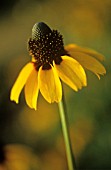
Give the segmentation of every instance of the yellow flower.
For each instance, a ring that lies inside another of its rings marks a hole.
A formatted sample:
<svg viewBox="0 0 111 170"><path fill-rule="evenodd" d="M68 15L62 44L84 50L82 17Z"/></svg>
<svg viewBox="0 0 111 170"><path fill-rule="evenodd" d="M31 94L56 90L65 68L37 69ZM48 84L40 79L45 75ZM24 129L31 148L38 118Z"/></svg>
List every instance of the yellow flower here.
<svg viewBox="0 0 111 170"><path fill-rule="evenodd" d="M10 99L15 101L17 104L19 101L19 97L20 93L24 86L25 86L25 97L27 105L31 108L37 109L37 101L39 89L45 99L50 103L54 102L58 102L61 100L62 96L62 88L60 79L76 91L87 85L87 81L86 76L84 69L85 68L86 68L94 72L99 78L99 74L103 74L106 72L104 67L97 60L90 56L88 56L94 54L94 56L96 56L96 52L90 51L86 49L79 48L79 47L75 45L71 45L64 47L63 42L62 35L56 30L51 30L45 23L41 22L35 24L32 30L32 36L29 40L28 43L28 47L29 53L32 57L32 61L30 62L26 65L24 67L21 71L13 87L12 87ZM97 53L100 57L102 56L101 55Z"/></svg>

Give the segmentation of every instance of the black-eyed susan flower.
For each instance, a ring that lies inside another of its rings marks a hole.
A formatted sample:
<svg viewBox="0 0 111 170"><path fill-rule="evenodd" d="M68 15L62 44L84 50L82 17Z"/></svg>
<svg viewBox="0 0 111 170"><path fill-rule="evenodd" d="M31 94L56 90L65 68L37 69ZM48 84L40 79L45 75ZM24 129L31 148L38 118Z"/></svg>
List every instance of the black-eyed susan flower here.
<svg viewBox="0 0 111 170"><path fill-rule="evenodd" d="M21 71L13 87L12 87L10 99L16 101L14 102L18 103L20 93L24 86L25 86L25 96L26 102L30 108L32 108L36 109L37 107L37 101L39 90L43 96L49 103L62 101L61 100L62 96L62 88L60 79L76 91L87 85L87 81L86 76L84 69L85 67L93 72L99 77L99 74L104 74L105 72L105 68L94 58L91 56L101 56L100 54L96 55L96 52L90 51L86 49L83 49L75 45L71 45L64 47L62 35L56 30L51 30L45 23L41 22L40 23L36 23L33 27L32 31L32 35L28 42L28 49L29 53L32 57L32 61L27 64L24 67Z"/></svg>

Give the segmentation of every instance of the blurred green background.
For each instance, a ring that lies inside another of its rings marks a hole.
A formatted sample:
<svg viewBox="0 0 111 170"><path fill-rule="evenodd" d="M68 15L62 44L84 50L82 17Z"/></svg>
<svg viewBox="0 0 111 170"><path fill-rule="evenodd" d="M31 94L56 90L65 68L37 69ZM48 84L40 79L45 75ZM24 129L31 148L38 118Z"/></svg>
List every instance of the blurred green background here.
<svg viewBox="0 0 111 170"><path fill-rule="evenodd" d="M60 31L64 38L64 44L75 43L79 45L91 48L103 54L106 59L104 63L107 71L106 75L100 78L100 82L97 77L91 73L87 72L88 80L88 86L77 93L65 85L63 84L70 128L70 133L72 145L78 168L82 170L111 170L111 96L110 92L111 84L111 57L110 59L111 51L111 0L30 0L2 0L0 3L0 166L1 170L6 170L5 163L12 170L37 170L37 168L40 170L68 170L65 150L57 104L48 104L41 95L39 95L38 106L38 110L36 111L30 109L26 105L23 91L20 97L20 103L17 105L9 100L10 90L21 69L30 59L27 50L27 41L31 34L31 30L34 24L41 21L45 22L53 29ZM14 160L17 160L13 166Z"/></svg>

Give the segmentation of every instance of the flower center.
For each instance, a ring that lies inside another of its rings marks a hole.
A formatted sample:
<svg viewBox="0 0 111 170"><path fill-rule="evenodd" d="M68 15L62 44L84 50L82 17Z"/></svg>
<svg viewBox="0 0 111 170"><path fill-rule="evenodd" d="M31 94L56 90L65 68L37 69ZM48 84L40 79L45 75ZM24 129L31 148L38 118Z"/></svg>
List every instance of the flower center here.
<svg viewBox="0 0 111 170"><path fill-rule="evenodd" d="M29 54L35 59L34 64L37 70L42 66L42 69L47 70L51 68L51 64L53 67L53 61L55 61L55 64L60 64L62 60L61 56L65 55L66 53L65 49L64 51L63 39L61 34L56 30L52 30L45 24L41 22L36 24L35 24L32 30L32 36L29 40L28 42L28 46Z"/></svg>

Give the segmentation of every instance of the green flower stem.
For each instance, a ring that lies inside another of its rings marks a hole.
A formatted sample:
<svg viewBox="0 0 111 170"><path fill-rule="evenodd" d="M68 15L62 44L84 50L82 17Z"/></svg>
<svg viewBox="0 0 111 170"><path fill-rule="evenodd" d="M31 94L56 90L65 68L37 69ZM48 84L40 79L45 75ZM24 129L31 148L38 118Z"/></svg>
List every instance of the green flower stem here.
<svg viewBox="0 0 111 170"><path fill-rule="evenodd" d="M65 110L66 110L64 104L62 100L58 103L59 108L61 121L63 134L64 138L65 145L66 149L66 152L68 164L69 170L76 170L76 166L74 156L72 151L70 138L69 135L68 125L67 116Z"/></svg>

